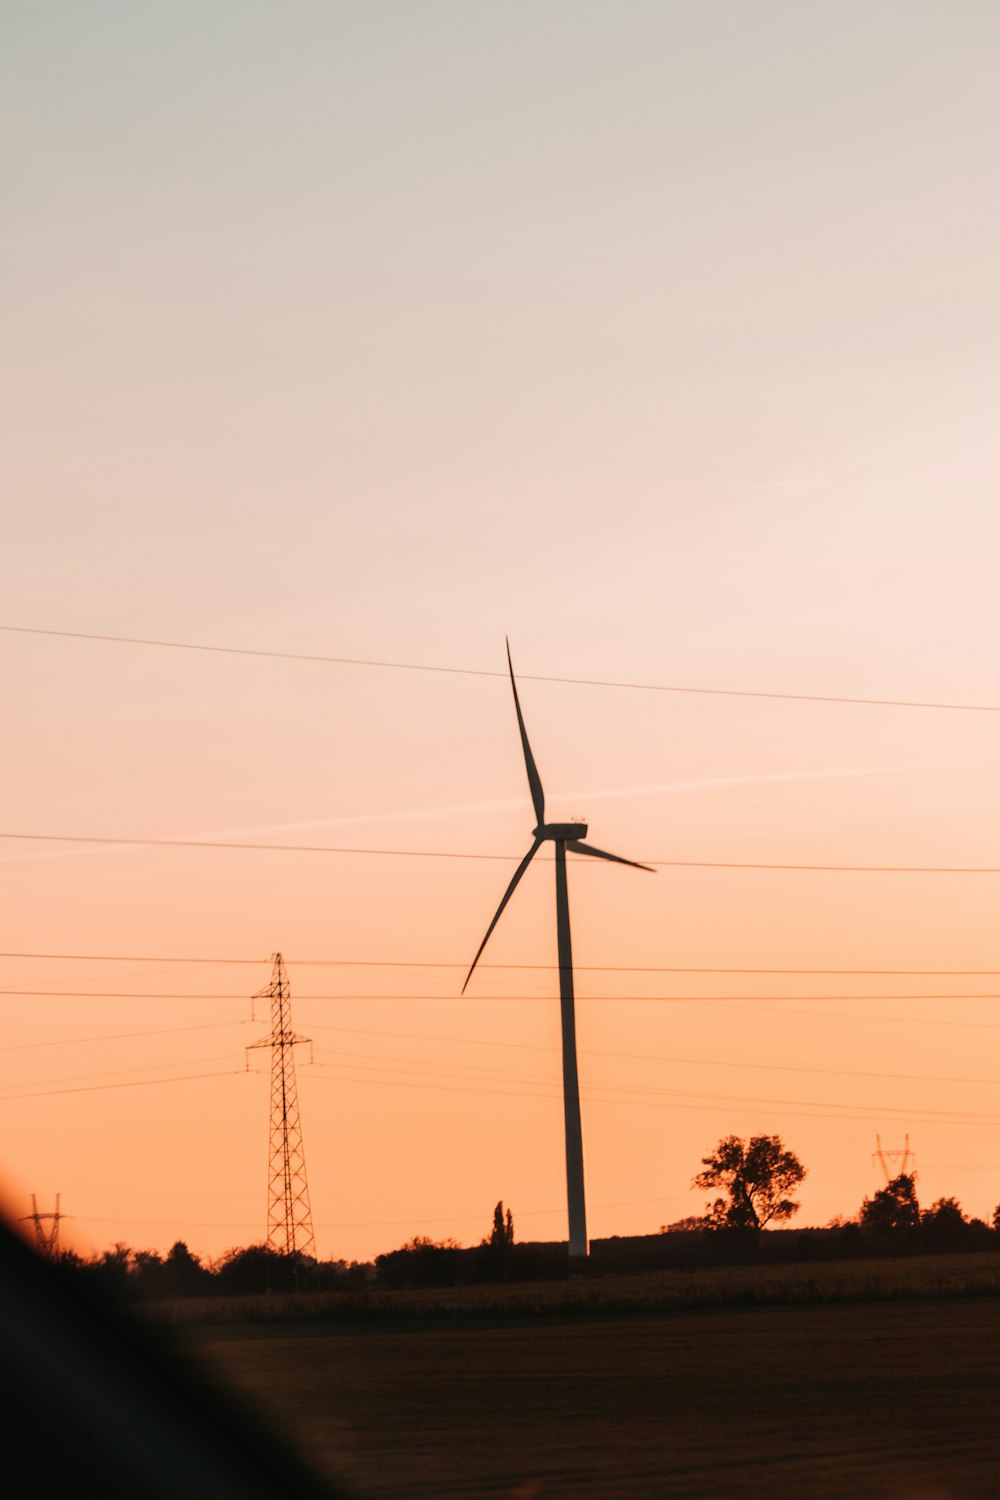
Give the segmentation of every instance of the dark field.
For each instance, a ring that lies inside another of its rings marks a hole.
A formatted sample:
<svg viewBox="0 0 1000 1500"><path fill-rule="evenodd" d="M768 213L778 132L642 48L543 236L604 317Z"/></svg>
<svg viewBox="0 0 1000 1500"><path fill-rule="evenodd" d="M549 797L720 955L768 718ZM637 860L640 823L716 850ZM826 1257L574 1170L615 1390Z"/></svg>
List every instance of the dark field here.
<svg viewBox="0 0 1000 1500"><path fill-rule="evenodd" d="M611 1317L541 1318L519 1322L239 1325L184 1330L183 1342L209 1369L246 1396L315 1463L353 1484L359 1496L658 1497L848 1500L993 1500L1000 1495L1000 1298L968 1295L952 1299L710 1310Z"/></svg>

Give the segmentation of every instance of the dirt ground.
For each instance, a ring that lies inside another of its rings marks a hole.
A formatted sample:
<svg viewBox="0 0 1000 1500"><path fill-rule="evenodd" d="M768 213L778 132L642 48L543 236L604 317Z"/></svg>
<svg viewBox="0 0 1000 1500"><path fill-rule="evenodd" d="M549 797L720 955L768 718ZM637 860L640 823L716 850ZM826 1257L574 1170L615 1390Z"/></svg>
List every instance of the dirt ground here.
<svg viewBox="0 0 1000 1500"><path fill-rule="evenodd" d="M776 1308L576 1320L542 1320L497 1326L335 1326L321 1324L189 1329L179 1336L190 1353L243 1395L314 1464L351 1484L359 1497L509 1496L509 1500L545 1500L549 1497L697 1497L701 1500L995 1500L1000 1494L1000 1298Z"/></svg>

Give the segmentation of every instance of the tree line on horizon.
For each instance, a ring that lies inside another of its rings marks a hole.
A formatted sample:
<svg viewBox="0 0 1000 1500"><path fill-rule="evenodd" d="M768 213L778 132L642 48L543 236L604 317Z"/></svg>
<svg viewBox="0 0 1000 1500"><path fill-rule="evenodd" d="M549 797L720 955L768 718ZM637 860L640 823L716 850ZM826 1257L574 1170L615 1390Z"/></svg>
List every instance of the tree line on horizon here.
<svg viewBox="0 0 1000 1500"><path fill-rule="evenodd" d="M947 1252L1000 1247L1000 1203L988 1222L965 1214L956 1197L941 1197L924 1209L918 1201L915 1174L902 1173L864 1201L853 1217L838 1216L824 1226L805 1229L779 1252L765 1243L764 1233L788 1222L801 1208L794 1195L808 1171L778 1135L724 1138L703 1161L691 1185L716 1194L702 1213L660 1226L659 1234L601 1240L591 1261L603 1270L626 1270L671 1265L685 1268L761 1260ZM154 1298L247 1294L265 1291L347 1290L374 1282L387 1286L452 1285L462 1282L549 1279L570 1273L571 1265L564 1243L516 1242L512 1210L497 1202L489 1231L475 1247L419 1235L370 1262L322 1261L300 1254L284 1255L263 1244L233 1248L217 1260L205 1262L178 1239L165 1256L154 1250L135 1250L121 1242L89 1258L65 1251L58 1259L118 1290ZM639 1261L628 1247L644 1250Z"/></svg>
<svg viewBox="0 0 1000 1500"><path fill-rule="evenodd" d="M761 1233L767 1225L787 1222L801 1207L791 1195L804 1179L808 1171L778 1136L759 1136L744 1140L733 1135L722 1139L711 1154L702 1160L703 1171L694 1178L692 1186L708 1190L721 1188L723 1193L706 1206L705 1213L661 1227L661 1234L680 1231ZM966 1232L974 1238L1000 1230L1000 1204L994 1209L991 1223L965 1215L956 1197L939 1197L930 1207L922 1209L918 1203L915 1173L901 1173L865 1200L853 1218L838 1216L823 1228L830 1230L855 1229L871 1236L921 1234L927 1243L961 1239Z"/></svg>

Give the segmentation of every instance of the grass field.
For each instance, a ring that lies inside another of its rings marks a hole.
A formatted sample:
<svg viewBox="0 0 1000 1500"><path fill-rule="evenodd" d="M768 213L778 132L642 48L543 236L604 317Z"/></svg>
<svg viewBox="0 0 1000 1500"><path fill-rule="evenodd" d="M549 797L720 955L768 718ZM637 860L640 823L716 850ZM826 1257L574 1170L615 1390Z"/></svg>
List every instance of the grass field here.
<svg viewBox="0 0 1000 1500"><path fill-rule="evenodd" d="M372 1323L236 1324L185 1328L176 1335L196 1358L243 1395L319 1466L353 1484L360 1497L606 1497L696 1497L700 1500L793 1500L993 1500L1000 1495L1000 1297L960 1297L777 1306L568 1318L555 1313L505 1322L492 1318Z"/></svg>
<svg viewBox="0 0 1000 1500"><path fill-rule="evenodd" d="M223 1298L185 1299L148 1305L147 1312L152 1319L177 1323L362 1321L532 1317L537 1315L586 1316L604 1313L657 1312L748 1306L777 1306L836 1302L1000 1295L1000 1253L988 1251L975 1254L943 1255L843 1262L740 1267L585 1276L564 1281L392 1290L374 1287L341 1292L290 1294L279 1293Z"/></svg>

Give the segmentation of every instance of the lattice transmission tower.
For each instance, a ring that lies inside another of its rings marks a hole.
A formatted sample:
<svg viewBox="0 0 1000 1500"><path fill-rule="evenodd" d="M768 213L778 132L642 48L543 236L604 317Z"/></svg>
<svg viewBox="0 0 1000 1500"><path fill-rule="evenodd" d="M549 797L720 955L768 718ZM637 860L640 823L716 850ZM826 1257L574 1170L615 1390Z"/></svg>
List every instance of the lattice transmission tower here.
<svg viewBox="0 0 1000 1500"><path fill-rule="evenodd" d="M271 1089L267 1208L267 1245L279 1254L305 1254L315 1256L315 1244L307 1181L295 1075L294 1047L312 1040L296 1035L292 1029L290 984L281 953L273 954L273 969L270 984L253 997L271 1000L271 1033L247 1049L267 1047L271 1049Z"/></svg>
<svg viewBox="0 0 1000 1500"><path fill-rule="evenodd" d="M873 1162L882 1166L886 1184L903 1175L917 1177L915 1155L910 1146L908 1133L905 1135L903 1147L889 1150L882 1147L880 1137L876 1135L876 1150L872 1158Z"/></svg>
<svg viewBox="0 0 1000 1500"><path fill-rule="evenodd" d="M56 1194L55 1211L51 1213L39 1213L37 1206L36 1195L32 1194L32 1214L23 1217L25 1222L29 1221L34 1222L37 1248L43 1256L54 1259L58 1256L59 1223L64 1216L60 1214L60 1195Z"/></svg>

